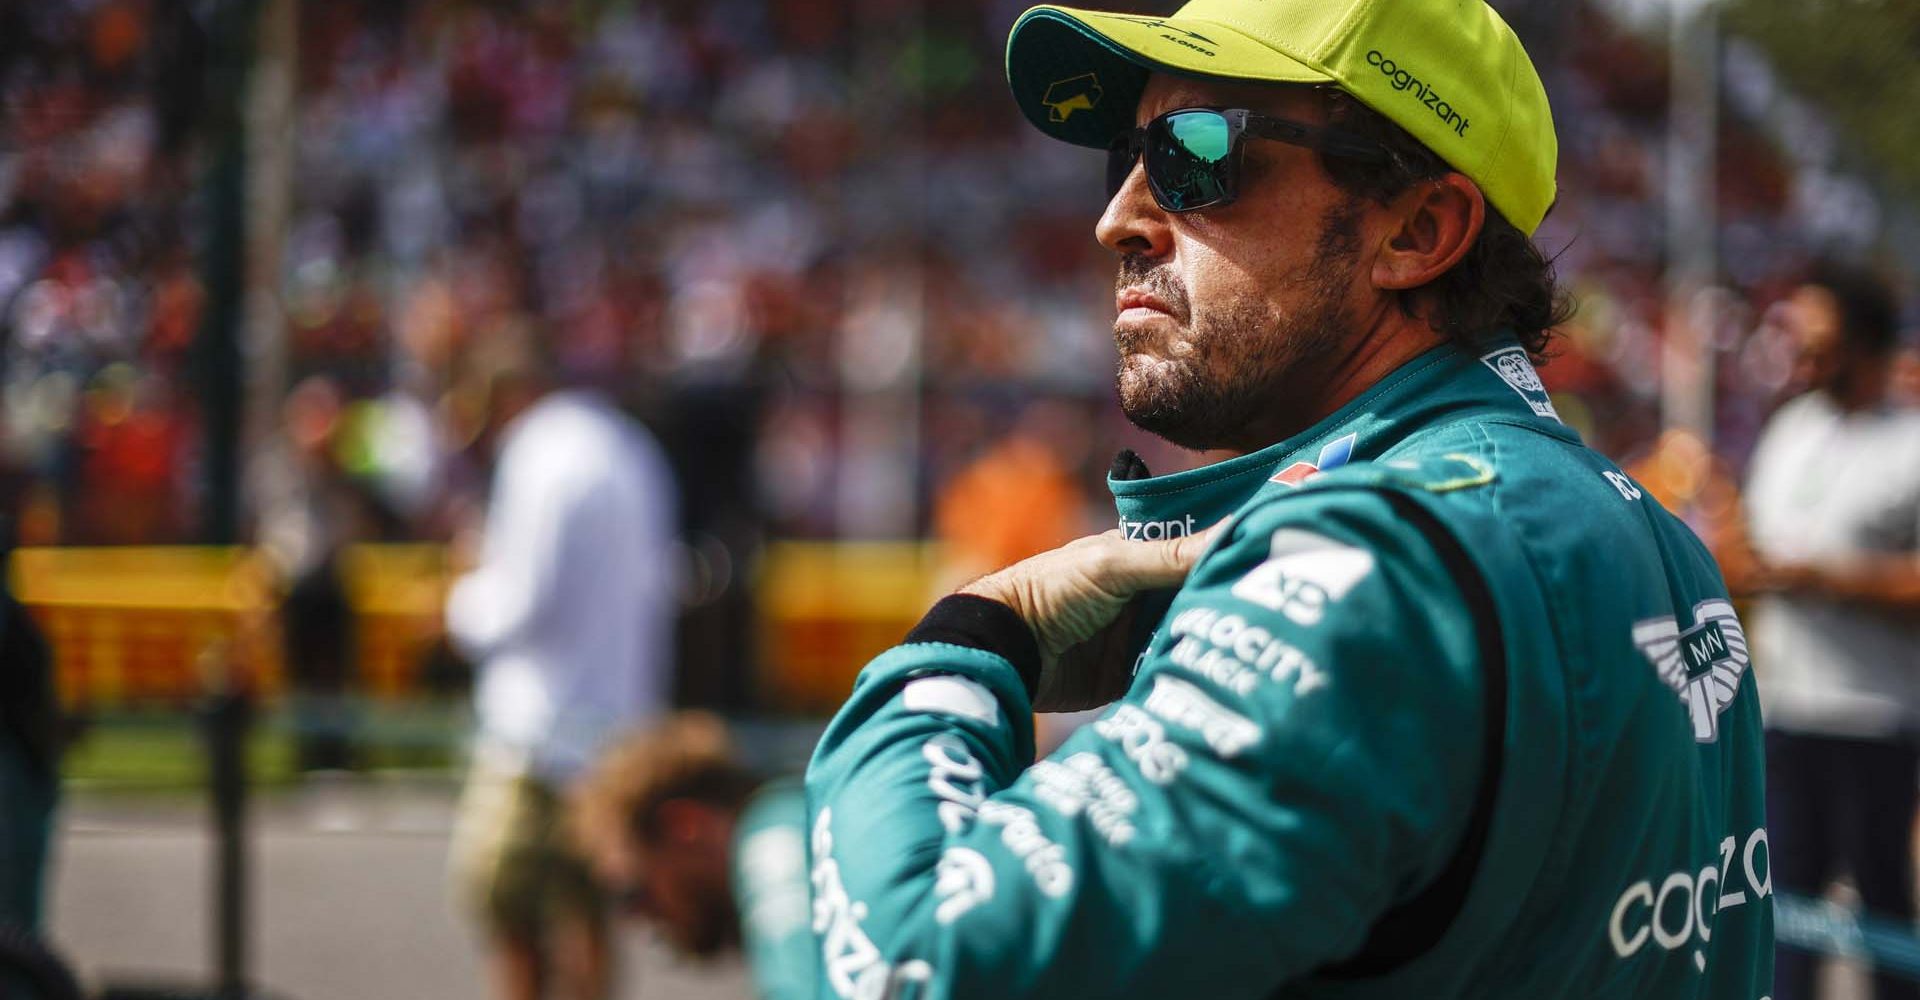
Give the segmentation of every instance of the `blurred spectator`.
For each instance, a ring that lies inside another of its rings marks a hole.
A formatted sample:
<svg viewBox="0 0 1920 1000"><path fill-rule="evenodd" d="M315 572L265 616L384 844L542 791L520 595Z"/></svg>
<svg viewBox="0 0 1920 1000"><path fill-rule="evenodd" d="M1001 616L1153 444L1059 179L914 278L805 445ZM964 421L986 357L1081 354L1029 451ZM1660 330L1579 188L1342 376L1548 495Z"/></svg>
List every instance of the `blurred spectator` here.
<svg viewBox="0 0 1920 1000"><path fill-rule="evenodd" d="M676 949L703 958L738 948L745 954L758 996L765 1000L808 1000L818 979L818 948L811 933L806 840L806 808L801 784L788 779L763 783L740 764L721 720L702 713L682 713L626 739L608 751L582 789L573 809L576 829L598 875L632 916L646 921Z"/></svg>
<svg viewBox="0 0 1920 1000"><path fill-rule="evenodd" d="M283 408L283 436L257 458L251 472L251 494L260 511L256 538L282 586L281 621L282 646L296 724L298 764L302 770L345 769L353 766L350 734L352 715L348 694L355 675L355 621L338 559L345 544L367 534L362 497L338 462L342 399L335 381L315 375L292 389Z"/></svg>
<svg viewBox="0 0 1920 1000"><path fill-rule="evenodd" d="M1890 291L1873 275L1827 265L1791 296L1785 318L1798 343L1797 381L1810 390L1788 402L1769 420L1752 462L1746 496L1756 563L1743 579L1730 573L1730 584L1763 594L1754 605L1752 641L1767 671L1761 686L1769 729L1769 827L1774 883L1778 890L1818 897L1829 878L1850 873L1868 910L1909 924L1915 916L1911 835L1920 770L1913 741L1920 729L1920 489L1920 414L1888 399L1898 308ZM1781 951L1776 1000L1806 1000L1814 995L1814 961L1803 952ZM1877 998L1920 997L1912 983L1885 974L1875 978Z"/></svg>
<svg viewBox="0 0 1920 1000"><path fill-rule="evenodd" d="M1028 405L1013 428L944 484L934 504L934 535L943 545L947 564L939 592L1087 534L1092 522L1088 492L1078 479L1087 447L1086 420L1067 403L1044 401Z"/></svg>
<svg viewBox="0 0 1920 1000"><path fill-rule="evenodd" d="M38 627L0 581L0 927L13 926L35 934L41 927L44 878L58 788L57 760L60 735L50 652Z"/></svg>
<svg viewBox="0 0 1920 1000"><path fill-rule="evenodd" d="M561 832L560 798L613 736L660 714L667 699L677 581L673 544L676 498L663 458L649 434L593 391L559 388L539 343L523 329L497 342L500 354L476 353L488 386L490 423L497 428L497 460L475 569L457 581L447 599L446 620L449 636L477 666L475 754L451 849L457 885L487 935L498 996L514 1000L554 996L598 1000L608 994L611 971L604 907L588 873Z"/></svg>
<svg viewBox="0 0 1920 1000"><path fill-rule="evenodd" d="M1889 396L1898 405L1906 407L1920 407L1920 347L1909 344L1895 354L1889 388Z"/></svg>
<svg viewBox="0 0 1920 1000"><path fill-rule="evenodd" d="M1071 401L1042 399L1022 408L1012 428L943 484L933 503L933 535L942 545L943 562L934 580L932 600L971 580L1106 526L1095 515L1083 473L1091 443L1087 417ZM1040 715L1036 725L1037 749L1045 754L1098 712Z"/></svg>

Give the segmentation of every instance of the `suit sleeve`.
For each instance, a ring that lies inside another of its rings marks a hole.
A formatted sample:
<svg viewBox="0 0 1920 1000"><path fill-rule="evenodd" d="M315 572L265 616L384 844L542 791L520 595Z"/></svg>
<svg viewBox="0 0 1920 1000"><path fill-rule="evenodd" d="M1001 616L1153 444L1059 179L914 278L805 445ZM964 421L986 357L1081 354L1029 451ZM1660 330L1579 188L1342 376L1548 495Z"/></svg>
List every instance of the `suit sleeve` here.
<svg viewBox="0 0 1920 1000"><path fill-rule="evenodd" d="M733 860L733 893L740 920L742 946L758 1000L812 1000L818 964L817 952L807 926L810 918L805 840L806 810L799 783L781 780L761 791L740 816Z"/></svg>
<svg viewBox="0 0 1920 1000"><path fill-rule="evenodd" d="M870 663L818 747L807 776L814 931L822 948L823 997L1158 996L1260 997L1356 953L1383 912L1416 893L1447 865L1470 812L1477 784L1483 716L1472 618L1454 581L1426 538L1398 518L1383 497L1355 490L1297 495L1250 511L1196 567L1143 656L1128 696L1033 766L1030 703L1016 666L997 652L947 641L897 646Z"/></svg>

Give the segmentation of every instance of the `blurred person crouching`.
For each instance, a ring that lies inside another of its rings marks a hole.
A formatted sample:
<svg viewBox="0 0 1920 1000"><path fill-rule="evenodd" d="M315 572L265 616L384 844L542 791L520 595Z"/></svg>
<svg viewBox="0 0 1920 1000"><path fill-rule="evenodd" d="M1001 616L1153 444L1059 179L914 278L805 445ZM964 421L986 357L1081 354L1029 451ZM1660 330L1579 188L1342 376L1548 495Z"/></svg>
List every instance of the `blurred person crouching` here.
<svg viewBox="0 0 1920 1000"><path fill-rule="evenodd" d="M484 522L455 541L455 562L475 564L450 590L445 614L449 639L477 668L475 683L476 736L472 765L454 830L450 861L457 892L485 933L497 996L514 1000L554 996L591 1000L607 996L612 976L604 903L591 877L562 831L561 799L612 737L657 716L668 698L676 579L671 558L677 501L671 476L653 437L596 392L562 387L542 344L527 330L515 329L476 350L472 366L487 383L489 437L497 454Z"/></svg>
<svg viewBox="0 0 1920 1000"><path fill-rule="evenodd" d="M1752 640L1769 665L1763 691L1769 762L1767 802L1774 884L1783 891L1818 897L1831 877L1850 874L1868 911L1910 924L1915 915L1912 833L1920 771L1914 740L1920 724L1920 472L1920 414L1889 397L1898 307L1890 290L1871 274L1824 264L1789 300L1785 315L1800 352L1795 379L1808 390L1785 403L1769 420L1754 452L1745 496L1754 561L1744 572L1726 564L1733 588L1757 593ZM1781 950L1774 1000L1803 1000L1815 994L1815 959L1801 951ZM1920 989L1889 975L1875 976L1876 998L1920 998Z"/></svg>
<svg viewBox="0 0 1920 1000"><path fill-rule="evenodd" d="M621 741L603 757L573 803L574 828L600 879L612 890L630 915L645 922L678 951L698 958L743 951L760 1000L810 999L818 973L818 952L811 934L803 786L796 780L763 781L739 763L724 724L715 716L689 711Z"/></svg>

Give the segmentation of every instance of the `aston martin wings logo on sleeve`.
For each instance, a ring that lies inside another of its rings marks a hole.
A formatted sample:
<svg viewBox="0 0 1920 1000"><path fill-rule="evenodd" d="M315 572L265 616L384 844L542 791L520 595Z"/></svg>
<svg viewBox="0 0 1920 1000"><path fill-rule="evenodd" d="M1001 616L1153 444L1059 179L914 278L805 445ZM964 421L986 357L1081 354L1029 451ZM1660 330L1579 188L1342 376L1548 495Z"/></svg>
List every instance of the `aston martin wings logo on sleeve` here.
<svg viewBox="0 0 1920 1000"><path fill-rule="evenodd" d="M1641 620L1633 629L1633 641L1652 664L1662 682L1673 690L1687 708L1697 742L1708 743L1718 740L1720 714L1734 701L1751 658L1743 628L1730 603L1723 600L1708 600L1693 608L1694 625L1682 631L1673 615Z"/></svg>

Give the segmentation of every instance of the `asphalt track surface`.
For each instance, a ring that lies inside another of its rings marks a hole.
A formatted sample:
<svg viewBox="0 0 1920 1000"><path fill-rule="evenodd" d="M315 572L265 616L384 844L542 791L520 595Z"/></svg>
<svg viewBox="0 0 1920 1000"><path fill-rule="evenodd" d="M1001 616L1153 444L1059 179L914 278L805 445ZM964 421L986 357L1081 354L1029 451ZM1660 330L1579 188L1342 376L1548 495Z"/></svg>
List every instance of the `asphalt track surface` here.
<svg viewBox="0 0 1920 1000"><path fill-rule="evenodd" d="M444 777L324 781L257 800L253 813L252 872L253 979L264 995L291 1000L479 1000L489 997L474 934L456 915L447 893L446 850L456 788ZM205 807L190 797L143 798L79 791L65 802L49 889L52 938L87 983L208 983L212 968L212 845ZM678 961L637 930L622 931L622 1000L744 1000L752 993L737 959L703 966Z"/></svg>
<svg viewBox="0 0 1920 1000"><path fill-rule="evenodd" d="M476 939L449 903L445 871L447 843L457 787L445 776L327 780L257 799L253 812L251 969L263 995L283 1000L487 1000ZM209 983L212 969L212 842L204 804L179 793L159 798L84 792L68 794L49 889L54 944L72 961L85 983ZM738 959L702 965L683 962L630 926L620 933L622 974L617 1000L750 1000L751 990ZM1823 991L1828 1000L1860 1000L1868 995L1864 975L1853 963L1833 963Z"/></svg>

